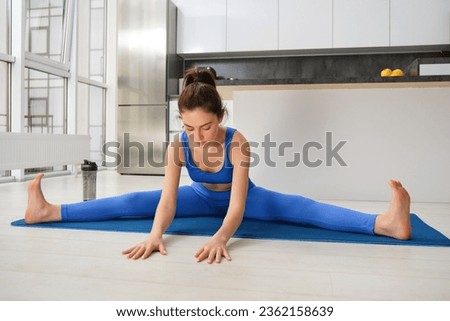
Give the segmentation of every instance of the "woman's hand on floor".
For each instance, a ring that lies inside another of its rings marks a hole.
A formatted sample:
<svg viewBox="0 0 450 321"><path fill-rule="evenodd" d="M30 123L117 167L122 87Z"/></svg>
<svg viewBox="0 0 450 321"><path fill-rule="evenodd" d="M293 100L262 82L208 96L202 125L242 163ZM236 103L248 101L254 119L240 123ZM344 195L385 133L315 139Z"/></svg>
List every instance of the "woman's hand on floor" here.
<svg viewBox="0 0 450 321"><path fill-rule="evenodd" d="M230 256L226 247L226 242L220 240L215 236L196 252L195 257L197 258L197 262L201 262L206 259L209 264L215 263L221 263L223 256L229 261L231 261L231 256Z"/></svg>
<svg viewBox="0 0 450 321"><path fill-rule="evenodd" d="M159 251L162 255L166 255L167 252L163 243L162 236L157 236L150 234L146 240L126 250L122 251L122 254L127 256L129 259L133 259L135 260L141 258L146 259L154 252Z"/></svg>

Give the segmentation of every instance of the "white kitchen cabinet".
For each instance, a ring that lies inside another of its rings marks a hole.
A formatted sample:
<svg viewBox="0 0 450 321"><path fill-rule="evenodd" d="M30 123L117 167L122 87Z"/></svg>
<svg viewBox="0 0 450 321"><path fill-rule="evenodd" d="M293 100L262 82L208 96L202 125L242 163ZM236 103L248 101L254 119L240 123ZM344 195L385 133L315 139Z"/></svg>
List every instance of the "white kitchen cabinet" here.
<svg viewBox="0 0 450 321"><path fill-rule="evenodd" d="M333 0L279 0L279 50L298 49L332 48L332 18Z"/></svg>
<svg viewBox="0 0 450 321"><path fill-rule="evenodd" d="M222 52L226 51L226 0L176 0L174 2L178 9L177 46L177 53L197 53Z"/></svg>
<svg viewBox="0 0 450 321"><path fill-rule="evenodd" d="M227 0L227 51L249 51L274 50L278 50L278 0Z"/></svg>
<svg viewBox="0 0 450 321"><path fill-rule="evenodd" d="M186 53L201 53L249 51L310 49L329 48L377 47L444 44L450 44L450 0L173 0L178 8L178 19L177 52L181 54Z"/></svg>
<svg viewBox="0 0 450 321"><path fill-rule="evenodd" d="M418 45L450 44L450 0L391 0L391 46Z"/></svg>
<svg viewBox="0 0 450 321"><path fill-rule="evenodd" d="M389 37L391 32L389 30L390 16L389 12L390 8L390 0L333 0L333 48L358 47L381 47L390 45Z"/></svg>

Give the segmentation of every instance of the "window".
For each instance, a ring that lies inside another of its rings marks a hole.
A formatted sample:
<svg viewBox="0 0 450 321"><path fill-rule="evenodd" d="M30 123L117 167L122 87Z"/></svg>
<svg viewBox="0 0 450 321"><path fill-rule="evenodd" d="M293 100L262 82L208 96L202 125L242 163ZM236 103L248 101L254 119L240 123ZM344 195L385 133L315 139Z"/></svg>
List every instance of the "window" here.
<svg viewBox="0 0 450 321"><path fill-rule="evenodd" d="M64 47L66 44L67 36L65 27L67 22L67 1L61 0L28 0L27 13L27 28L25 47L26 51L37 55L45 57L58 62L64 63L65 54Z"/></svg>
<svg viewBox="0 0 450 321"><path fill-rule="evenodd" d="M10 63L14 61L10 55L11 31L11 0L0 0L0 132L8 132L9 130L10 101L9 97L10 81ZM0 178L5 177L10 175L10 171L0 171Z"/></svg>
<svg viewBox="0 0 450 321"><path fill-rule="evenodd" d="M22 132L49 134L67 134L67 100L68 80L71 75L69 71L70 61L70 42L72 38L72 28L73 0L26 0L25 53L25 74L23 86L26 98L21 114L24 119ZM25 169L25 173L32 173L38 171L52 171L65 169L65 165L61 167L37 168Z"/></svg>
<svg viewBox="0 0 450 321"><path fill-rule="evenodd" d="M10 0L0 0L0 53L9 54L10 32L11 28L10 19Z"/></svg>
<svg viewBox="0 0 450 321"><path fill-rule="evenodd" d="M9 98L8 100L9 94L9 63L4 62L0 60L0 132L9 132ZM10 171L4 171L0 170L0 178L10 176Z"/></svg>
<svg viewBox="0 0 450 321"><path fill-rule="evenodd" d="M60 106L64 106L65 96L65 82L64 78L26 68L25 91L27 99L27 109L22 112L25 118L25 127L24 132L35 133L50 133L61 134L65 133L65 109Z"/></svg>
<svg viewBox="0 0 450 321"><path fill-rule="evenodd" d="M72 32L71 24L72 0L26 0L26 20L25 63L26 69L24 87L27 99L27 106L23 111L25 128L24 132L39 133L50 133L65 134L67 126L66 121L67 105L65 97L67 97L67 81L70 76L68 67L70 63L69 48Z"/></svg>
<svg viewBox="0 0 450 321"><path fill-rule="evenodd" d="M17 0L0 0L0 132L8 131L50 134L87 134L91 136L91 158L96 161L102 161L102 147L105 139L106 81L106 30L107 0ZM42 169L13 170L11 178L24 179L24 174ZM74 12L78 13L77 31L73 32ZM43 170L57 170L66 168L61 166ZM77 54L71 57L72 44ZM23 31L25 39L16 39L22 35L19 31ZM23 16L16 13L19 9L23 11ZM0 178L7 173L0 172Z"/></svg>
<svg viewBox="0 0 450 321"><path fill-rule="evenodd" d="M5 62L0 61L0 132L5 132L9 131L9 100L8 102L9 92L9 64Z"/></svg>
<svg viewBox="0 0 450 321"><path fill-rule="evenodd" d="M100 82L105 82L105 41L106 43L105 26L106 12L104 0L91 0L89 1L80 1L78 4L78 55L78 76L79 76Z"/></svg>
<svg viewBox="0 0 450 321"><path fill-rule="evenodd" d="M11 29L10 12L10 0L0 0L0 132L5 132L9 131L9 95L10 81L9 70L10 66L9 62L13 61L11 56L9 56L10 52L10 33Z"/></svg>
<svg viewBox="0 0 450 321"><path fill-rule="evenodd" d="M78 50L77 71L78 75L77 98L77 133L90 135L91 139L91 161L95 161L99 163L103 161L102 147L105 142L105 115L106 79L105 69L106 57L105 47L106 39L106 4L105 0L78 1L78 35L77 46Z"/></svg>
<svg viewBox="0 0 450 321"><path fill-rule="evenodd" d="M66 123L65 119L66 109L60 107L65 105L66 80L61 77L38 71L32 69L26 68L25 85L25 94L27 98L26 110L21 111L25 119L23 132L33 133L56 134L64 134L66 131ZM26 174L41 172L60 171L66 169L66 166L58 166L54 167L32 168L25 169Z"/></svg>
<svg viewBox="0 0 450 321"><path fill-rule="evenodd" d="M80 82L78 85L78 127L77 132L80 133L87 134L91 137L90 154L90 160L96 162L100 165L103 160L102 148L105 141L105 124L104 117L105 95L105 89L85 84Z"/></svg>

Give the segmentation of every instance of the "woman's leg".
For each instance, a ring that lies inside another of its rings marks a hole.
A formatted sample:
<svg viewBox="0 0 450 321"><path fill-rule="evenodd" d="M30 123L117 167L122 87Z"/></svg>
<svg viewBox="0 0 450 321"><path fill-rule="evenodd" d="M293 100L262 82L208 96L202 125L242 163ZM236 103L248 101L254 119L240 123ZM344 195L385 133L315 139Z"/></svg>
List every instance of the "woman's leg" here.
<svg viewBox="0 0 450 321"><path fill-rule="evenodd" d="M376 216L359 212L329 204L321 203L299 195L284 194L272 191L257 186L249 190L245 214L244 218L250 218L263 220L302 224L320 227L331 230L354 232L373 234Z"/></svg>
<svg viewBox="0 0 450 321"><path fill-rule="evenodd" d="M29 193L28 207L25 214L25 221L29 224L54 221L95 221L129 217L153 217L155 213L161 194L161 190L130 193L118 196L70 204L56 205L47 202L41 190L41 180L43 175L39 174L29 185L28 193ZM213 209L204 199L197 194L191 186L181 186L178 191L176 217L183 217L208 214L212 213Z"/></svg>
<svg viewBox="0 0 450 321"><path fill-rule="evenodd" d="M61 204L61 221L97 221L130 217L153 217L161 194L161 190L152 191L134 192L121 195L82 202L70 204Z"/></svg>
<svg viewBox="0 0 450 321"><path fill-rule="evenodd" d="M260 187L255 187L250 189L248 195L248 199L246 207L245 218L251 218L272 221L282 221L292 223L306 224L333 230L371 234L379 234L393 237L401 239L406 239L410 237L411 230L409 220L409 196L399 182L390 182L393 193L391 206L387 212L381 215L376 215L364 213L328 204L318 202L298 195L289 195L270 191Z"/></svg>
<svg viewBox="0 0 450 321"><path fill-rule="evenodd" d="M62 221L85 221L104 220L121 218L142 217L154 217L162 192L161 190L150 191L134 192L117 196L70 204L61 205L61 217ZM181 186L178 190L177 198L176 217L186 217L207 214L211 212L208 205L194 191L191 186Z"/></svg>

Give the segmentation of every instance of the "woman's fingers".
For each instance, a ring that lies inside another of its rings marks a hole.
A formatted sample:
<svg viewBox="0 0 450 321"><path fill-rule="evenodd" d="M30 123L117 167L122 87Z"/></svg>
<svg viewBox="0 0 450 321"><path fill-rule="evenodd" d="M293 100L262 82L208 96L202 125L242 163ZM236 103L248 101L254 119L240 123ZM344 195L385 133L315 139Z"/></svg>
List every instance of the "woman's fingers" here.
<svg viewBox="0 0 450 321"><path fill-rule="evenodd" d="M199 257L204 250L203 246L202 248L199 249L194 255L194 257L199 258Z"/></svg>
<svg viewBox="0 0 450 321"><path fill-rule="evenodd" d="M127 255L128 258L136 260L140 258L145 259L149 258L154 251L159 251L162 255L166 255L167 252L163 243L155 244L147 244L143 243L122 251L122 254ZM221 263L223 257L229 261L232 259L228 252L226 248L221 247L217 247L211 248L204 246L197 251L194 256L197 258L197 262L201 262L207 259L208 264L217 263Z"/></svg>
<svg viewBox="0 0 450 321"><path fill-rule="evenodd" d="M154 250L153 246L147 246L149 247L145 248L145 250L142 256L143 259L147 259L149 256L150 258L150 256Z"/></svg>
<svg viewBox="0 0 450 321"><path fill-rule="evenodd" d="M131 253L131 251L136 247L134 246L130 248L122 251L121 253L124 255Z"/></svg>
<svg viewBox="0 0 450 321"><path fill-rule="evenodd" d="M216 258L216 254L218 251L219 250L215 248L211 250L210 249L207 262L210 264L213 263L215 258Z"/></svg>
<svg viewBox="0 0 450 321"><path fill-rule="evenodd" d="M201 248L195 255L196 259L197 257L197 262L201 262L202 261L206 258L208 257L209 253L209 251L205 248Z"/></svg>
<svg viewBox="0 0 450 321"><path fill-rule="evenodd" d="M223 252L223 257L224 257L229 261L231 261L231 257L228 252L226 248L225 248Z"/></svg>
<svg viewBox="0 0 450 321"><path fill-rule="evenodd" d="M127 257L128 258L134 257L133 256L136 251L137 246L135 246L131 248L124 252L126 253L123 254L128 254Z"/></svg>
<svg viewBox="0 0 450 321"><path fill-rule="evenodd" d="M139 259L140 257L147 258L148 258L153 251L153 246L151 246L147 247L141 244L133 247L122 252L122 254L127 255L128 260L129 259Z"/></svg>
<svg viewBox="0 0 450 321"><path fill-rule="evenodd" d="M140 258L145 252L145 247L141 245L141 246L136 247L135 251L132 252L132 254L131 258L135 260ZM130 259L130 256L129 257Z"/></svg>
<svg viewBox="0 0 450 321"><path fill-rule="evenodd" d="M222 257L222 249L220 248L218 248L215 254L215 262L217 263L221 263ZM213 261L210 257L210 262L208 263L213 263Z"/></svg>
<svg viewBox="0 0 450 321"><path fill-rule="evenodd" d="M123 251L122 250L122 254L126 255L130 259L140 259L138 258L146 259L155 251L159 251L162 255L166 255L168 253L167 252L163 243L162 240L157 240L155 241L149 240L146 241L138 244L130 248Z"/></svg>
<svg viewBox="0 0 450 321"><path fill-rule="evenodd" d="M221 247L209 249L205 247L204 247L195 253L197 254L193 255L197 258L197 262L201 262L206 259L209 264L211 264L215 262L217 263L221 263L223 257L225 257L229 262L231 259L231 257L226 249L227 248L221 248Z"/></svg>
<svg viewBox="0 0 450 321"><path fill-rule="evenodd" d="M163 255L166 255L167 253L167 252L163 243L160 243L158 248L159 252Z"/></svg>

